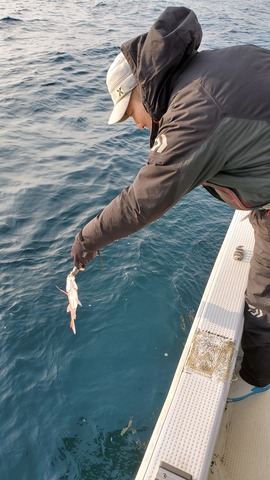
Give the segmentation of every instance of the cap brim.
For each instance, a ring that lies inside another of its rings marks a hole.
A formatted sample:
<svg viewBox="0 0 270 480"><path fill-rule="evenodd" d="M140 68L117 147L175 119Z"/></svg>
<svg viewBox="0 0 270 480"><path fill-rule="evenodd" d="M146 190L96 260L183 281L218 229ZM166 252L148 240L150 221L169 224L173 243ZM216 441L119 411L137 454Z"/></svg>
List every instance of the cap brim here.
<svg viewBox="0 0 270 480"><path fill-rule="evenodd" d="M125 95L123 99L118 102L114 107L109 119L108 124L112 124L119 123L127 119L129 117L125 114L128 106L132 91Z"/></svg>

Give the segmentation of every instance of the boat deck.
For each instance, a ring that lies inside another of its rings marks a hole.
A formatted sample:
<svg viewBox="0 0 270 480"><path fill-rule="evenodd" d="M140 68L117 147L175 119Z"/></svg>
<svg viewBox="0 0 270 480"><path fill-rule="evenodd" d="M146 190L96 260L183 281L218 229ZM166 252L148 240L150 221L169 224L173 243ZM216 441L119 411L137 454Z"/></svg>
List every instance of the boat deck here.
<svg viewBox="0 0 270 480"><path fill-rule="evenodd" d="M212 463L209 474L208 480L269 480L270 476L270 417L269 413L270 405L270 391L252 397L237 403L228 403L223 416L222 422L214 452Z"/></svg>

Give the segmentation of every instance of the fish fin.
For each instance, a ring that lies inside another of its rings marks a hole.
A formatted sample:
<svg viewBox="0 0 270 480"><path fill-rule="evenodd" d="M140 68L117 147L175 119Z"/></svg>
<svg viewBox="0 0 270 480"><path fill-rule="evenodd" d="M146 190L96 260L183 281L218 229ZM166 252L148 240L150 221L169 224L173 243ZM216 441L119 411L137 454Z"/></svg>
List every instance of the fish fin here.
<svg viewBox="0 0 270 480"><path fill-rule="evenodd" d="M68 304L67 309L66 311L69 312L71 311L70 304Z"/></svg>
<svg viewBox="0 0 270 480"><path fill-rule="evenodd" d="M68 295L67 292L61 289L56 285L55 285L58 290L66 295Z"/></svg>
<svg viewBox="0 0 270 480"><path fill-rule="evenodd" d="M79 299L78 300L78 306L79 304L82 308L82 305Z"/></svg>

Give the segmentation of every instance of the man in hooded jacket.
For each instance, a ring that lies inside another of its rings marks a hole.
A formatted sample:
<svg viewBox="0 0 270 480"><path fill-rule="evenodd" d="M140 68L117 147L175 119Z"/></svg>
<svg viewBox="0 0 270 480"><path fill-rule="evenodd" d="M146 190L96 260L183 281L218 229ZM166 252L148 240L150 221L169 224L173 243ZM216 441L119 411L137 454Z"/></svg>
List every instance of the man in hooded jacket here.
<svg viewBox="0 0 270 480"><path fill-rule="evenodd" d="M251 210L250 220L254 228L255 244L246 294L244 327L242 343L244 353L239 380L235 383L231 401L237 401L270 388L270 148L270 54L268 50L251 45L245 45L207 51L198 51L203 31L194 12L184 7L168 7L160 16L148 32L123 44L107 75L107 85L114 104L114 108L108 123L113 124L132 116L139 129L146 127L150 129L150 151L146 165L141 168L133 183L120 194L98 215L83 227L76 237L72 249L75 265L79 268L92 260L100 249L120 238L130 235L159 218L186 194L201 184L217 198L235 209Z"/></svg>

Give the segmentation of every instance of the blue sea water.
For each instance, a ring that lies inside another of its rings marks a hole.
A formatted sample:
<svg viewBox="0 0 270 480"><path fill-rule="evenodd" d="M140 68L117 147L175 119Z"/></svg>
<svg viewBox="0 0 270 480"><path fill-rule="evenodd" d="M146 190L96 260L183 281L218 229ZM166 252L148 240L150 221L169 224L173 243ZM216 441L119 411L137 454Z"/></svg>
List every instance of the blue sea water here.
<svg viewBox="0 0 270 480"><path fill-rule="evenodd" d="M6 480L130 480L134 478L162 406L210 272L232 216L232 211L225 205L220 204L200 188L193 191L156 223L132 236L114 243L102 251L103 271L97 258L77 279L82 306L77 313L77 336L70 331L65 298L54 286L65 287L65 277L72 267L70 249L77 230L100 210L134 179L137 171L147 160L149 133L138 131L131 122L109 128L107 122L111 106L105 83L106 71L123 41L147 30L155 19L170 2L67 0L15 0L11 2L0 0L0 100L0 152L1 156L0 195L1 308L0 313L1 352L0 357L0 479ZM248 42L270 48L269 1L195 1L185 5L195 10L203 27L204 34L202 48L213 48Z"/></svg>

